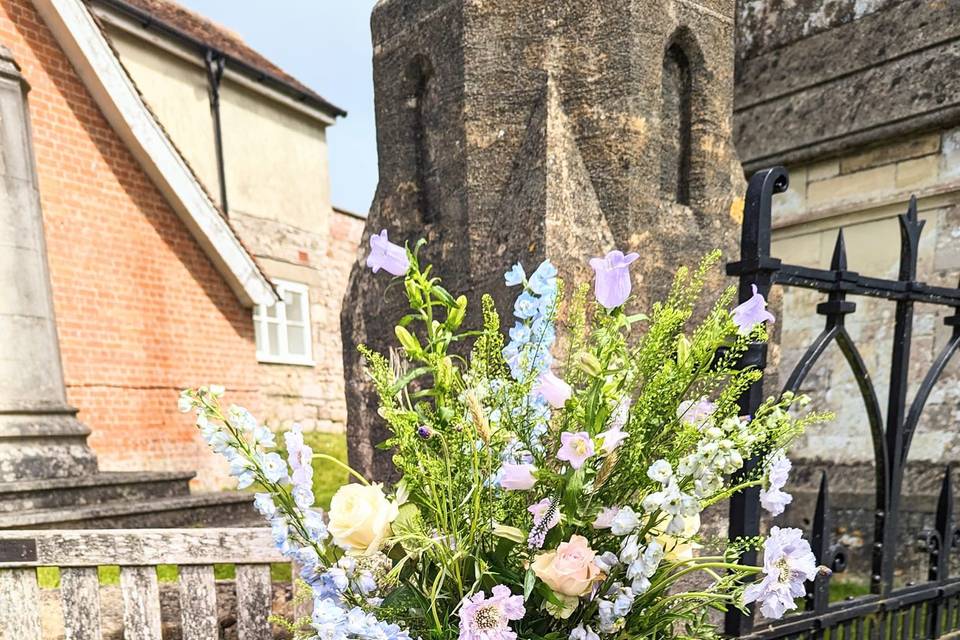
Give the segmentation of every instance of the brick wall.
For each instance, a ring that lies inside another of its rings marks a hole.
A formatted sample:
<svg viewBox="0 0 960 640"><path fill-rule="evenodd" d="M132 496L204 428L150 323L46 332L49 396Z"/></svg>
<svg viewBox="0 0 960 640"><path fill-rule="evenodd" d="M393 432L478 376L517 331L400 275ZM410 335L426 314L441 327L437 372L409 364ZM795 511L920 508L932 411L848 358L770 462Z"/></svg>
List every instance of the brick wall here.
<svg viewBox="0 0 960 640"><path fill-rule="evenodd" d="M178 388L217 381L228 386L230 400L259 410L251 313L240 305L185 228L109 126L29 0L0 0L0 40L11 49L30 85L29 101L54 300L69 400L80 409L79 417L94 430L89 442L98 453L102 469L194 469L200 471L200 485L210 487L224 484L221 468L197 436L189 418L178 413L175 405Z"/></svg>

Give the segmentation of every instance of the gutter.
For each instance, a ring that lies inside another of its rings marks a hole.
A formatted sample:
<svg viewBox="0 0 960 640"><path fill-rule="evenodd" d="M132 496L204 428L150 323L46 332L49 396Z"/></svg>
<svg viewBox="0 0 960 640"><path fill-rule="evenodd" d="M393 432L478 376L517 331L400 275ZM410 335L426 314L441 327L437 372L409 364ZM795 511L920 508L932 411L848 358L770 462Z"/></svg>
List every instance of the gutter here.
<svg viewBox="0 0 960 640"><path fill-rule="evenodd" d="M225 60L229 67L300 103L306 104L327 114L333 118L346 116L348 112L331 103L317 94L304 92L300 87L292 85L286 80L267 71L254 66L217 49L144 11L121 0L92 0L100 4L113 9L134 19L145 29L152 30L168 36L196 49L202 58L206 56L208 51Z"/></svg>

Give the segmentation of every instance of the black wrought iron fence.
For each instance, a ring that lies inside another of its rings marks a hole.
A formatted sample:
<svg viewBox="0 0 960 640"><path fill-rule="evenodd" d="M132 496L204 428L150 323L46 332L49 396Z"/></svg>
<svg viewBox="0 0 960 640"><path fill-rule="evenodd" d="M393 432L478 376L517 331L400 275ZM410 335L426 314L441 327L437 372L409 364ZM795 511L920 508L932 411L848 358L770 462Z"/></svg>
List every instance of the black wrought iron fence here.
<svg viewBox="0 0 960 640"><path fill-rule="evenodd" d="M919 543L915 540L898 540L904 472L909 449L929 394L960 345L960 289L933 286L917 280L918 246L924 222L918 219L915 197L899 220L901 241L899 274L896 280L868 277L848 269L843 233L839 230L829 270L786 264L771 255L772 199L789 187L786 169L777 167L753 174L748 186L741 240L741 260L727 265L728 274L738 276L740 301L750 298L752 284L766 297L774 284L811 289L827 295L827 300L817 305L816 312L825 317L824 328L803 355L786 382L784 390L797 390L830 344L836 344L856 378L872 436L875 477L874 529L871 544L870 595L831 604L831 576L820 575L808 589L804 612L755 627L753 617L731 611L724 620L727 635L754 638L829 638L833 640L937 638L960 631L960 578L949 577L949 557L960 536L954 522L951 470L945 468L933 528L923 532L919 540L927 557L927 583L894 587L895 556ZM887 299L896 303L887 408L883 413L871 377L855 343L845 327L845 319L858 308L850 296L867 296ZM914 309L916 303L939 305L954 310L945 320L953 333L924 376L912 401L907 402ZM844 548L831 544L832 528L827 475L823 474L809 536L819 563L841 571L847 561ZM758 536L760 528L758 487L735 497L730 504L730 537ZM763 400L762 383L757 382L741 398L742 414L751 415ZM767 362L766 344L755 344L745 354L742 365L765 369Z"/></svg>

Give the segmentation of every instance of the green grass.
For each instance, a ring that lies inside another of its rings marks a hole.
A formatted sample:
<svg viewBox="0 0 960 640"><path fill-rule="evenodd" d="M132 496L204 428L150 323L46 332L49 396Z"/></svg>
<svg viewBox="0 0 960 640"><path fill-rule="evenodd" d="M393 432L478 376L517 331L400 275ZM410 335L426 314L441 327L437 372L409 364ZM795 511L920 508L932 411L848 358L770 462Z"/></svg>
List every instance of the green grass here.
<svg viewBox="0 0 960 640"><path fill-rule="evenodd" d="M830 601L833 602L845 600L849 598L855 598L870 594L869 584L866 578L861 579L851 576L834 575L831 579L830 584Z"/></svg>
<svg viewBox="0 0 960 640"><path fill-rule="evenodd" d="M56 589L60 587L60 570L56 567L38 567L37 572L38 582L41 589ZM120 567L112 565L98 567L98 575L101 586L115 586L120 584ZM157 570L158 581L162 583L177 583L179 576L178 568L174 565L158 565ZM289 582L292 578L291 566L287 564L273 564L271 568L271 576L274 581L281 582ZM235 578L235 564L214 564L214 576L216 580L231 580Z"/></svg>
<svg viewBox="0 0 960 640"><path fill-rule="evenodd" d="M314 468L313 487L317 506L327 510L333 495L339 487L348 482L348 475L346 471L328 461L315 459L313 463ZM315 432L304 433L304 440L315 452L331 456L345 463L347 462L346 435ZM60 587L60 573L57 567L40 567L38 571L38 581L41 589L55 589ZM98 570L101 585L110 586L119 584L120 570L118 566L100 566ZM161 565L156 568L159 582L175 582L179 579L177 567L172 565ZM273 580L280 582L289 582L291 578L291 566L287 564L271 565L271 573ZM214 565L214 572L216 580L228 580L235 578L235 566L230 564ZM286 457L286 452L283 448L282 434L278 434L277 441L282 456Z"/></svg>

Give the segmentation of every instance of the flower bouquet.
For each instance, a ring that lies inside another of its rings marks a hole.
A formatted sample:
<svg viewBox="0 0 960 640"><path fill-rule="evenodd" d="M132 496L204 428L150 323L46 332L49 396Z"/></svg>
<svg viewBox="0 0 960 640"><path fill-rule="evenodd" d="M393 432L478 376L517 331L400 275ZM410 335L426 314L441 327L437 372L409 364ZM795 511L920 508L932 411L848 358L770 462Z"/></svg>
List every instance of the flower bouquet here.
<svg viewBox="0 0 960 640"><path fill-rule="evenodd" d="M643 638L700 638L714 636L710 613L757 602L763 615L776 618L791 609L819 568L800 530L772 528L768 538L727 541L701 533L701 511L748 487L761 486L761 504L776 515L791 499L783 490L791 465L782 452L807 424L824 419L823 414L790 415L788 407L806 402L789 394L766 400L753 416L739 416L737 399L762 373L736 366L749 343L766 339L765 324L774 320L760 294L732 310L733 287L722 293L694 327L691 318L707 274L720 259L712 253L694 270L680 269L669 296L645 314L627 312L631 289L629 266L638 256L615 251L589 262L596 274L593 290L582 284L568 296L554 266L544 261L529 276L519 263L505 274L505 285L517 290L507 341L491 296L481 299L482 326L464 330L468 301L450 294L418 255L424 241L409 249L390 243L385 232L372 237L368 266L401 277L411 310L395 326L399 348L384 354L362 349L392 438L380 445L393 451L400 480L388 489L349 470L356 481L338 489L326 514L313 506L312 463L344 464L310 450L297 426L283 435L287 458L274 451L275 436L240 406L222 407L223 388L211 387L183 392L180 409L197 413L197 425L215 451L225 456L240 487L259 486L254 505L269 520L278 549L296 563L314 601L312 617L295 623L299 637L338 640L357 638L468 640ZM742 564L742 552L763 547L763 567Z"/></svg>

